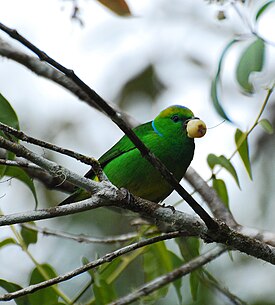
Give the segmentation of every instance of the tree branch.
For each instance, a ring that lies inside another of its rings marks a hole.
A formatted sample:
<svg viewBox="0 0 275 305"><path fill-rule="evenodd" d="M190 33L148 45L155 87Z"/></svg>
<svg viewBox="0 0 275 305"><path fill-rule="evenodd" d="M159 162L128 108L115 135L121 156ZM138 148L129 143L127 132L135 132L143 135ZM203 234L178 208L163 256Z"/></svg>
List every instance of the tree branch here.
<svg viewBox="0 0 275 305"><path fill-rule="evenodd" d="M0 296L0 301L7 301L32 293L36 291L53 285L62 282L66 281L89 270L99 266L107 262L110 262L116 258L123 255L140 248L157 242L165 240L174 238L182 235L182 232L171 232L155 237L145 240L137 242L119 249L110 253L106 254L100 258L73 270L61 276L58 276L49 280L38 283L16 291L11 293L7 293Z"/></svg>
<svg viewBox="0 0 275 305"><path fill-rule="evenodd" d="M31 137L27 135L23 132L9 126L0 122L0 130L1 130L5 133L15 136L16 138L28 143L29 143L60 153L66 155L75 159L83 163L90 165L93 169L96 175L99 175L104 181L101 167L98 161L94 158L85 156L85 155L76 152L68 149L65 149L56 145Z"/></svg>
<svg viewBox="0 0 275 305"><path fill-rule="evenodd" d="M101 112L101 110L93 100L77 85L68 77L59 71L54 68L43 62L37 57L31 56L25 53L21 50L13 46L0 37L0 55L9 59L16 61L17 63L21 64L38 75L50 80L60 85L64 88L68 90L80 99L96 109ZM137 126L138 124L134 118L128 114L122 111L113 103L112 106L122 118L132 126Z"/></svg>
<svg viewBox="0 0 275 305"><path fill-rule="evenodd" d="M34 153L29 150L20 144L15 143L8 140L1 136L0 137L0 147L8 150L16 154L17 156L22 157L30 161L48 171L53 177L57 177L64 178L63 180L67 180L77 186L83 188L89 192L96 192L100 189L100 184L90 179L85 178L73 173L65 168ZM110 182L104 181L107 184L111 184Z"/></svg>
<svg viewBox="0 0 275 305"><path fill-rule="evenodd" d="M1 158L6 156L1 156L1 152L0 154L0 163L1 165L12 166L23 168L26 173L33 179L36 179L42 183L49 189L53 189L65 192L71 193L75 190L75 186L68 181L63 178L58 176L54 177L47 172L47 171L36 165L28 162L19 158L15 158L15 160L11 160L1 159Z"/></svg>
<svg viewBox="0 0 275 305"><path fill-rule="evenodd" d="M131 240L134 238L136 238L140 237L140 234L136 232L127 233L115 236L110 236L102 238L91 237L83 234L73 234L50 229L48 228L43 228L29 224L25 224L20 225L29 230L36 232L42 233L43 235L63 238L75 241L81 243L100 243L107 244L120 243ZM145 235L148 236L148 234L154 234L158 233L154 231Z"/></svg>
<svg viewBox="0 0 275 305"><path fill-rule="evenodd" d="M237 228L239 225L234 218L232 214L225 206L218 196L215 190L208 185L202 178L193 168L189 167L184 177L195 189L201 196L208 206L215 217L220 220L224 222L232 228Z"/></svg>

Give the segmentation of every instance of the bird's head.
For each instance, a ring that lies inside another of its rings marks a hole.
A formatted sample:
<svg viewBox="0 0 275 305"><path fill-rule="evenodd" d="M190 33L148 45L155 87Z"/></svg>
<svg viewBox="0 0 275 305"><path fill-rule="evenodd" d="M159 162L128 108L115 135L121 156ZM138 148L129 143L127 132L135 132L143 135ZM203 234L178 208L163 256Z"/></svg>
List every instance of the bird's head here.
<svg viewBox="0 0 275 305"><path fill-rule="evenodd" d="M206 132L206 126L204 122L194 116L193 112L189 109L183 106L179 105L175 105L167 108L160 113L152 122L152 126L156 133L157 133L161 136L183 136L191 138L198 138L204 136Z"/></svg>

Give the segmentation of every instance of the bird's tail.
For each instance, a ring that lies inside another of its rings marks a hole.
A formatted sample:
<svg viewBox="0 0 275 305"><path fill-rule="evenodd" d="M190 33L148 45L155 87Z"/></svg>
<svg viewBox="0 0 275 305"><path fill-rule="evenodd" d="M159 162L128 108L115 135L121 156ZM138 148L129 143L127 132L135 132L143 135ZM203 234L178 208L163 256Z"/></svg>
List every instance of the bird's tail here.
<svg viewBox="0 0 275 305"><path fill-rule="evenodd" d="M77 189L77 190L64 200L57 205L59 206L69 204L75 202L81 201L87 199L92 195L88 193L88 192L82 189Z"/></svg>
<svg viewBox="0 0 275 305"><path fill-rule="evenodd" d="M60 206L87 199L91 196L89 193L82 189L78 188L76 188L76 191L75 191L69 196L57 205ZM85 175L84 177L92 179L98 181L98 180L94 173L93 169L90 169Z"/></svg>

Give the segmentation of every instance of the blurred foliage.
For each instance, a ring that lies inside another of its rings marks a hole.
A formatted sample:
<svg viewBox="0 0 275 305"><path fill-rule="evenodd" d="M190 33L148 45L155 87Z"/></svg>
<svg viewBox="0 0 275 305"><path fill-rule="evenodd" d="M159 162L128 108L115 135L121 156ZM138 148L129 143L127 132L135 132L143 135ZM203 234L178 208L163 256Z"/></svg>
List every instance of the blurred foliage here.
<svg viewBox="0 0 275 305"><path fill-rule="evenodd" d="M131 13L129 8L126 2L127 1L121 0L96 0L99 2L109 9L110 10L116 14L120 16L129 16Z"/></svg>
<svg viewBox="0 0 275 305"><path fill-rule="evenodd" d="M0 279L0 286L8 292L14 292L21 289L23 288L17 284ZM17 298L15 301L17 305L32 305L30 301L29 296L24 296Z"/></svg>
<svg viewBox="0 0 275 305"><path fill-rule="evenodd" d="M157 100L157 97L165 90L165 86L159 79L156 73L153 65L149 65L142 71L127 82L123 87L120 92L118 100L118 104L122 109L126 107L131 103L136 103L136 99L132 97L147 96L152 103Z"/></svg>
<svg viewBox="0 0 275 305"><path fill-rule="evenodd" d="M258 39L255 41L246 48L241 56L237 65L236 76L237 80L239 84L243 89L247 93L253 93L254 91L253 85L250 81L250 77L251 73L256 72L260 72L263 68L265 49L265 44L262 39Z"/></svg>
<svg viewBox="0 0 275 305"><path fill-rule="evenodd" d="M37 241L37 237L38 233L36 231L27 229L25 227L21 227L21 231L20 232L22 239L23 239L26 246L27 247L31 244L35 244ZM30 224L35 226L35 224L34 222L30 222Z"/></svg>
<svg viewBox="0 0 275 305"><path fill-rule="evenodd" d="M33 293L29 295L30 303L31 304L40 304L55 305L58 301L59 296L57 294L53 287L50 287L43 289ZM38 267L34 268L31 274L30 279L30 285L36 284L45 280L45 275L44 277L41 273L41 268L46 274L48 279L52 278L57 276L57 274L51 265L47 264L43 264Z"/></svg>

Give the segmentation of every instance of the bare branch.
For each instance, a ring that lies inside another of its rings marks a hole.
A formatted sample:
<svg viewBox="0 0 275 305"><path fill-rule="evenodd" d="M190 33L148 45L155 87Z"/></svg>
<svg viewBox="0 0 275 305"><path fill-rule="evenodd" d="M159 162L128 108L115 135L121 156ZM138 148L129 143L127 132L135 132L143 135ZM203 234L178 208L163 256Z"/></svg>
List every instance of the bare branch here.
<svg viewBox="0 0 275 305"><path fill-rule="evenodd" d="M73 234L50 229L48 228L43 228L29 224L25 224L21 225L21 226L29 230L30 230L41 233L48 236L54 236L76 241L80 243L98 243L111 244L115 243L128 241L134 238L136 238L140 237L140 234L136 232L133 232L115 236L109 236L104 238L100 238L92 237L82 234ZM155 231L154 234L156 233Z"/></svg>
<svg viewBox="0 0 275 305"><path fill-rule="evenodd" d="M20 144L15 143L8 140L0 136L0 147L4 148L15 153L17 156L22 157L30 161L46 170L54 177L59 177L64 179L62 180L67 180L77 186L85 189L90 192L95 192L99 190L99 184L93 180L82 177L51 161L48 160L32 152ZM108 181L103 181L107 184L111 185Z"/></svg>
<svg viewBox="0 0 275 305"><path fill-rule="evenodd" d="M100 111L102 111L87 94L76 84L72 80L62 73L54 68L43 62L39 59L35 57L29 55L25 53L21 50L13 46L0 37L0 55L7 58L15 61L23 65L38 75L44 77L53 81L68 90L76 96L81 100L87 102L91 106ZM137 121L132 117L126 113L118 109L118 107L113 103L112 106L122 118L132 126L137 126Z"/></svg>
<svg viewBox="0 0 275 305"><path fill-rule="evenodd" d="M151 244L161 241L174 238L182 235L182 232L172 232L168 233L132 244L119 249L110 253L105 254L104 256L85 265L71 271L61 276L58 276L49 280L38 283L16 291L11 293L7 293L1 296L0 297L0 301L6 301L10 300L32 293L36 291L53 285L62 282L66 281L89 270L99 266L107 262L110 262L116 258L123 255L140 248L145 246Z"/></svg>
<svg viewBox="0 0 275 305"><path fill-rule="evenodd" d="M2 165L13 166L25 168L33 170L40 170L42 169L38 166L25 161L26 160L12 160L0 159L0 164Z"/></svg>
<svg viewBox="0 0 275 305"><path fill-rule="evenodd" d="M6 133L10 134L23 141L26 142L54 151L71 157L81 162L89 165L92 166L93 170L94 170L95 174L99 174L102 178L102 170L100 165L98 161L94 158L85 156L85 155L76 152L68 149L65 149L56 145L43 141L27 135L23 132L9 126L0 122L0 130L1 130Z"/></svg>
<svg viewBox="0 0 275 305"><path fill-rule="evenodd" d="M108 304L110 305L122 305L129 304L135 301L144 296L146 296L153 292L174 281L195 270L213 260L219 256L226 251L226 247L216 247L208 252L197 257L180 267L162 276L161 276L142 286L138 289L124 297L114 302Z"/></svg>
<svg viewBox="0 0 275 305"><path fill-rule="evenodd" d="M231 227L234 228L238 227L238 224L231 213L225 206L220 199L214 189L209 186L193 168L189 167L185 175L185 179L190 183L201 196L209 207L214 216L224 222Z"/></svg>
<svg viewBox="0 0 275 305"><path fill-rule="evenodd" d="M245 235L263 242L270 245L274 247L275 245L275 233L252 228L245 227L237 223L232 214L224 205L222 201L219 198L214 189L210 187L192 167L189 167L186 173L185 178L195 189L202 197L211 210L214 215L219 219L225 222L230 227L235 229L239 232Z"/></svg>
<svg viewBox="0 0 275 305"><path fill-rule="evenodd" d="M99 196L94 195L92 200L90 199L84 201L73 203L69 205L60 206L46 209L40 209L33 211L28 211L20 213L16 213L7 215L0 215L0 227L3 226L22 223L51 218L69 215L93 209L107 205L101 200Z"/></svg>

